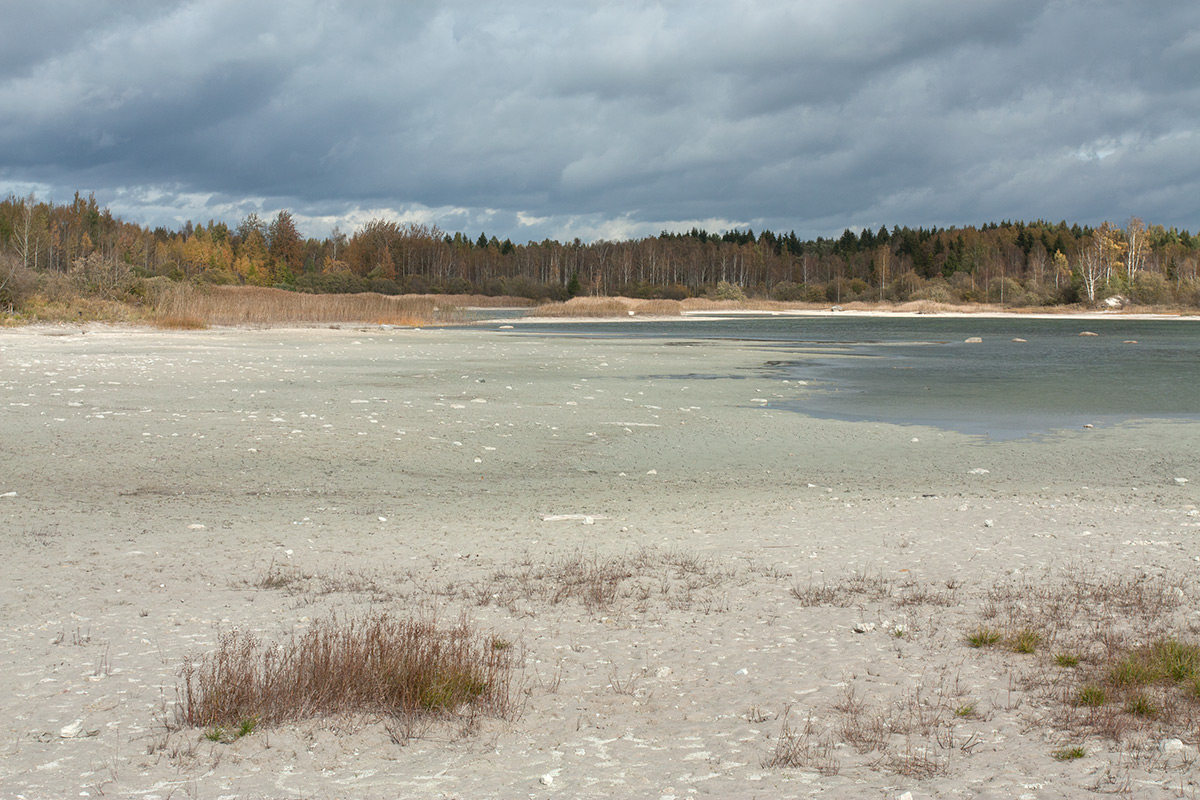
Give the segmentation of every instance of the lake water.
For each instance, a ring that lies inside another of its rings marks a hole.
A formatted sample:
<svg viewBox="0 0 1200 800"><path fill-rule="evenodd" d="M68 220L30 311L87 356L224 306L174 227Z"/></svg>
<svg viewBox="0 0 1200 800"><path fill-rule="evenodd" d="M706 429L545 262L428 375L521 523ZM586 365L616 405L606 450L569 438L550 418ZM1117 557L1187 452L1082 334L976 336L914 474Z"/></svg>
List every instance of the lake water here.
<svg viewBox="0 0 1200 800"><path fill-rule="evenodd" d="M1200 419L1200 320L1169 320L900 317L816 317L750 316L719 320L692 318L659 322L543 323L523 329L530 333L572 336L683 340L734 340L757 343L765 351L759 370L782 379L807 381L808 389L799 400L771 405L818 417L927 425L1000 439L1034 436L1056 429L1109 425L1136 419ZM966 344L968 337L982 337L982 343ZM1085 330L1099 335L1079 336Z"/></svg>

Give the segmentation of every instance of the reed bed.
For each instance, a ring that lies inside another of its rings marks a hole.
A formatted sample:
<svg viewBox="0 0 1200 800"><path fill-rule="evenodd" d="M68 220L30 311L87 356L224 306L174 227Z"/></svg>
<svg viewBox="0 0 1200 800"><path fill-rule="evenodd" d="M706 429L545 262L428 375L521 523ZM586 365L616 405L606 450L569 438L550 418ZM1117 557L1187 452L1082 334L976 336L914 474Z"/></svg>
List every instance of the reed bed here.
<svg viewBox="0 0 1200 800"><path fill-rule="evenodd" d="M564 302L548 303L529 310L529 316L544 317L611 318L643 315L664 316L679 316L682 312L683 306L680 301L668 300L644 300L622 297L576 297Z"/></svg>
<svg viewBox="0 0 1200 800"><path fill-rule="evenodd" d="M757 298L752 298L744 300L718 300L695 297L682 301L682 308L686 311L706 312L719 311L754 311L775 312L806 309L828 309L828 304L816 304L796 302L788 302Z"/></svg>
<svg viewBox="0 0 1200 800"><path fill-rule="evenodd" d="M477 634L464 622L450 628L411 619L394 619L381 615L359 620L330 618L315 621L305 633L282 644L266 643L249 633L223 632L214 652L197 661L189 659L182 667L180 722L192 726L233 727L273 724L338 714L435 715L454 713L464 706L496 716L506 716L513 708L509 647L495 647L495 640Z"/></svg>
<svg viewBox="0 0 1200 800"><path fill-rule="evenodd" d="M209 328L207 324L204 320L196 317L173 315L157 315L153 317L152 322L155 327L166 330L201 330Z"/></svg>
<svg viewBox="0 0 1200 800"><path fill-rule="evenodd" d="M535 306L537 302L529 298L507 295L496 296L477 294L432 294L426 296L430 298L441 308L455 307L460 308L523 308Z"/></svg>
<svg viewBox="0 0 1200 800"><path fill-rule="evenodd" d="M390 296L373 293L349 294L308 294L263 287L237 287L223 286L201 287L179 285L168 288L158 300L155 310L156 319L198 320L205 325L262 325L328 323L367 323L418 326L431 324L453 310L439 304L432 297L412 295Z"/></svg>

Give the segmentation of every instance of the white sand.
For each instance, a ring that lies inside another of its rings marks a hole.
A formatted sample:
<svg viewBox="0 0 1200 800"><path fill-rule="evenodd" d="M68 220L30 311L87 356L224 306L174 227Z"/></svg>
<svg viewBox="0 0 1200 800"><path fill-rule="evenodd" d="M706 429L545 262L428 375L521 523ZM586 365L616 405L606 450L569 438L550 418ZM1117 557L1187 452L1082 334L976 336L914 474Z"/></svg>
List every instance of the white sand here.
<svg viewBox="0 0 1200 800"><path fill-rule="evenodd" d="M1056 727L1055 704L1032 688L1059 679L1047 655L1021 656L966 647L996 582L1054 582L1081 572L1098 581L1165 575L1184 589L1169 624L1194 637L1200 620L1193 578L1200 553L1196 422L1150 422L1000 443L925 428L820 421L763 406L762 399L803 397L804 387L759 376L754 368L772 356L747 344L582 340L513 332L360 329L244 330L168 333L95 328L83 335L34 328L0 331L0 608L0 797L756 797L1081 797L1126 786L1138 796L1197 796L1196 723L1172 731L1149 725L1120 742ZM446 723L401 747L378 719L318 720L262 730L229 745L165 728L184 658L211 649L220 630L238 628L282 640L317 616L368 611L460 617L518 644L524 711L465 736ZM620 600L604 608L520 598L498 574L578 556L630 558L645 549L638 574ZM855 572L891 581L890 598L853 597L848 607L804 605L791 589L842 585ZM811 741L831 749L806 767L767 767L789 707L794 728L813 718ZM846 741L848 691L892 723L886 742L873 750ZM315 577L292 590L253 586L274 561ZM916 591L950 592L952 605L902 601ZM705 573L687 578L666 562L697 558ZM1058 762L1051 752L1084 744L1086 758ZM923 708L930 726L897 722Z"/></svg>

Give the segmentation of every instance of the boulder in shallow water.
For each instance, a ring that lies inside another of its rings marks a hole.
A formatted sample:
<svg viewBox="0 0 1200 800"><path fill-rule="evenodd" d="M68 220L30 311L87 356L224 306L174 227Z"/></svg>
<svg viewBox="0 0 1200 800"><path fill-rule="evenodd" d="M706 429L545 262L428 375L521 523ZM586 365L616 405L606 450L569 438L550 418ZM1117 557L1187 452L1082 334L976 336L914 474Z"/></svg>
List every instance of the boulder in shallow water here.
<svg viewBox="0 0 1200 800"><path fill-rule="evenodd" d="M970 337L965 340L965 343L982 343L982 337Z"/></svg>

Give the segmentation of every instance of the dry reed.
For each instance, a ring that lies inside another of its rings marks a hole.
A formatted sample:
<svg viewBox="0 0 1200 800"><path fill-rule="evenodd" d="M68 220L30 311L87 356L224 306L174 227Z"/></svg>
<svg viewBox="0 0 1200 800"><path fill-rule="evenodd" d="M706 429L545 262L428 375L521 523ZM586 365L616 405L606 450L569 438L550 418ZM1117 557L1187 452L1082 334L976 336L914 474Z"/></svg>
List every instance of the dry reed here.
<svg viewBox="0 0 1200 800"><path fill-rule="evenodd" d="M180 722L193 726L238 726L250 721L269 724L343 713L374 713L391 715L448 714L464 706L496 716L507 716L513 708L509 649L492 646L464 622L449 628L430 622L376 616L362 620L330 618L314 622L305 633L281 645L269 644L248 633L228 632L220 635L216 651L196 661L188 660L182 668Z"/></svg>
<svg viewBox="0 0 1200 800"><path fill-rule="evenodd" d="M465 308L526 308L536 305L535 301L529 298L507 295L494 296L475 294L431 294L425 296L433 300L439 307L446 308L450 307Z"/></svg>
<svg viewBox="0 0 1200 800"><path fill-rule="evenodd" d="M682 313L683 305L680 301L666 300L641 300L623 297L592 297L576 297L562 303L547 303L530 310L528 315L539 317L567 317L600 318L626 317L639 315L668 316L678 316Z"/></svg>
<svg viewBox="0 0 1200 800"><path fill-rule="evenodd" d="M196 287L178 284L166 290L158 300L156 314L158 318L195 319L209 325L255 325L333 323L368 323L418 326L432 324L443 309L431 297L411 295L390 296L373 293L349 294L308 294L263 287L234 287L226 286Z"/></svg>
<svg viewBox="0 0 1200 800"><path fill-rule="evenodd" d="M681 304L684 311L700 312L733 311L779 312L786 311L827 309L829 304L817 304L797 302L786 302L760 298L752 298L744 300L718 300L696 297L683 300Z"/></svg>
<svg viewBox="0 0 1200 800"><path fill-rule="evenodd" d="M167 330L202 330L208 327L207 323L202 319L195 317L171 315L164 315L153 317L152 323L156 328Z"/></svg>

